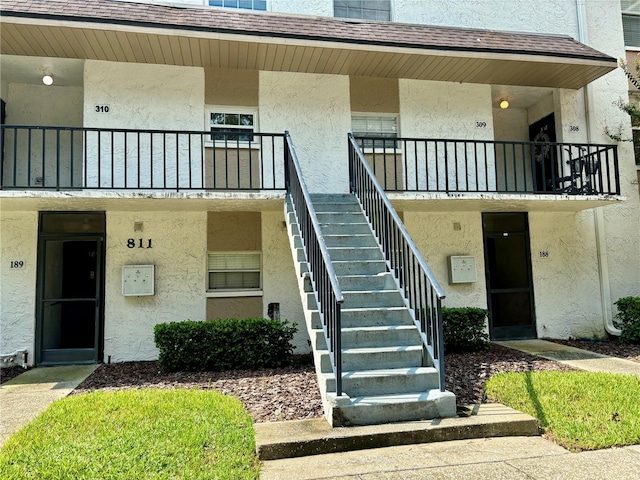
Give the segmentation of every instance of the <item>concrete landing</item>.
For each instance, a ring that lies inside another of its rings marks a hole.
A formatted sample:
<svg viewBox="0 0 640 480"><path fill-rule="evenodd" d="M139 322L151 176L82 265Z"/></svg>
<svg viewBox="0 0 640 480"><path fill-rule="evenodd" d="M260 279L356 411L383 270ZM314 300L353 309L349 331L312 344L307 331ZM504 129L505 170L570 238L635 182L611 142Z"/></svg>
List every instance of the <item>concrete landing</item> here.
<svg viewBox="0 0 640 480"><path fill-rule="evenodd" d="M533 417L499 404L482 404L473 406L470 416L354 427L333 428L323 419L254 424L256 435L256 450L260 460L268 460L351 451L383 447L486 437L517 436L528 436L539 435L538 423Z"/></svg>
<svg viewBox="0 0 640 480"><path fill-rule="evenodd" d="M604 355L544 340L515 340L513 341L497 341L493 343L568 365L575 368L587 371L640 375L640 363L624 359Z"/></svg>
<svg viewBox="0 0 640 480"><path fill-rule="evenodd" d="M34 368L14 378L0 386L0 448L11 435L46 409L52 402L66 396L94 371L98 367L97 363L92 365L45 367Z"/></svg>

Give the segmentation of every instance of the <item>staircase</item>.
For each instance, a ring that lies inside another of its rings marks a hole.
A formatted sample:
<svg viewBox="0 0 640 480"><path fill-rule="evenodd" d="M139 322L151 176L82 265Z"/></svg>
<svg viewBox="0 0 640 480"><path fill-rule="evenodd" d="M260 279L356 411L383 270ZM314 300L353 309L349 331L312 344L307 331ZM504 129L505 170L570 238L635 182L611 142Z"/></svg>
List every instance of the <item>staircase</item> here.
<svg viewBox="0 0 640 480"><path fill-rule="evenodd" d="M323 400L325 415L332 426L365 425L456 416L455 398L453 393L440 391L438 373L423 347L419 333L395 279L389 271L380 247L355 197L349 194L310 195L344 298L341 310L342 330L342 396L336 396L336 380L333 373L315 297L308 273L308 268L296 218L289 199L284 207L308 330L311 340L318 379Z"/></svg>

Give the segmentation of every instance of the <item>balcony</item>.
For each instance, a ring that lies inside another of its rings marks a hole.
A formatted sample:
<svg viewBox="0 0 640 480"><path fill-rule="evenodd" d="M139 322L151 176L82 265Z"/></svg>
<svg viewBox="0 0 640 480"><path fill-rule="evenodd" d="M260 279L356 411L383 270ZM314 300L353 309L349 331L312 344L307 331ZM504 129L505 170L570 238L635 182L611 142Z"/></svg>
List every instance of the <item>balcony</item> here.
<svg viewBox="0 0 640 480"><path fill-rule="evenodd" d="M485 208L505 209L509 202L517 209L547 208L551 203L556 210L580 210L615 202L620 194L620 178L616 145L501 141L363 137L354 137L355 141L372 167L379 182L392 199L398 203L409 200L429 200L434 208L443 201L460 200L472 201ZM562 200L571 200L560 207Z"/></svg>
<svg viewBox="0 0 640 480"><path fill-rule="evenodd" d="M0 166L1 190L38 190L69 191L77 190L174 192L189 191L225 191L264 192L285 190L284 134L249 133L245 134L216 132L215 141L211 132L82 128L2 125L0 140L2 159Z"/></svg>

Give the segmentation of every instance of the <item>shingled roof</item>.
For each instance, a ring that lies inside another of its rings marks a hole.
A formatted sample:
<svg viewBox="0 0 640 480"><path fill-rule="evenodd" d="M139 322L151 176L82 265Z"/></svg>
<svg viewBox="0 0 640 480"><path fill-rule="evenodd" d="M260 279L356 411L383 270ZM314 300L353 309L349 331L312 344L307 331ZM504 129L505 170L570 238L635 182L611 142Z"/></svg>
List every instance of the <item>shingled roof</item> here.
<svg viewBox="0 0 640 480"><path fill-rule="evenodd" d="M401 23L352 20L263 12L241 11L219 8L203 8L134 3L111 0L1 0L0 13L3 17L22 17L84 22L103 22L115 24L246 35L301 39L325 42L335 42L417 49L484 52L534 55L596 60L615 63L615 59L581 43L568 36L510 32Z"/></svg>

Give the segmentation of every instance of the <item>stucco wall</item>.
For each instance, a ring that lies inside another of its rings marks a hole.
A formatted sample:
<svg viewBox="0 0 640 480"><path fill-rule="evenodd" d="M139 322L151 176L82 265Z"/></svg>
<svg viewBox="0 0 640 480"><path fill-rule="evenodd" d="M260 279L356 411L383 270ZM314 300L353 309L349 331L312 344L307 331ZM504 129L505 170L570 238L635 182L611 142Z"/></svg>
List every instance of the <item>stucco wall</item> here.
<svg viewBox="0 0 640 480"><path fill-rule="evenodd" d="M29 363L34 362L36 290L38 213L34 211L4 211L0 207L0 277L0 353L5 354L12 353L18 349L27 349L29 354ZM24 261L24 267L19 269L10 269L10 261Z"/></svg>
<svg viewBox="0 0 640 480"><path fill-rule="evenodd" d="M597 263L593 225L592 212L563 213L529 212L531 254L538 336L556 338L591 338L604 336L599 289ZM540 257L541 250L549 253L548 257Z"/></svg>
<svg viewBox="0 0 640 480"><path fill-rule="evenodd" d="M206 314L205 287L206 271L206 212L131 212L107 211L107 222L105 300L105 361L110 355L112 361L149 360L157 358L158 353L153 340L153 326L158 323L187 320L203 320ZM155 296L123 297L122 292L122 267L129 264L155 264ZM135 238L151 239L153 248L127 248L128 238ZM134 222L143 222L143 231L134 231Z"/></svg>
<svg viewBox="0 0 640 480"><path fill-rule="evenodd" d="M400 119L403 137L418 138L492 140L494 135L491 96L491 87L487 85L461 84L441 82L399 79ZM449 143L451 159L458 158L458 169L454 161L449 162L448 178L454 178L455 172L467 172L466 180L470 189L495 188L494 159L492 152L488 152L486 159L478 162L478 182L476 177L475 165L464 166L466 146L461 144L455 147ZM416 175L414 162L409 162L408 168L409 188L415 188L415 178L420 188L424 188L428 182L429 188L436 189L436 181L439 188L443 188L446 182L447 170L443 164L435 166L435 145L431 142L427 147L427 151L429 174L420 169ZM410 158L415 158L410 144L406 155ZM465 175L460 173L460 185L465 185ZM441 150L444 144L438 144ZM418 156L425 154L419 151ZM458 150L457 157L454 148ZM484 170L488 166L488 173Z"/></svg>
<svg viewBox="0 0 640 480"><path fill-rule="evenodd" d="M621 205L612 206L603 208L604 226L606 237L605 243L608 268L607 273L612 303L623 296L640 294L640 199L638 195L637 177L632 146L629 142L619 142L618 147L622 195L628 200ZM604 126L623 125L623 137L631 138L629 117L613 104L620 98L627 98L628 83L622 71L619 69L588 85L591 134L591 141L595 143L611 143L604 133ZM587 19L588 44L616 58L624 57L624 50L619 2L612 0L600 2L588 2Z"/></svg>
<svg viewBox="0 0 640 480"><path fill-rule="evenodd" d="M448 307L462 307L471 306L487 308L486 285L484 273L484 260L481 212L442 212L434 213L405 211L403 220L411 236L441 285L444 289L446 294L444 305ZM448 280L448 257L452 255L471 255L475 257L477 272L477 281L473 283L457 284L449 285ZM461 230L455 230L454 224L459 224Z"/></svg>
<svg viewBox="0 0 640 480"><path fill-rule="evenodd" d="M304 316L295 273L292 255L282 212L262 212L263 281L263 316L267 317L267 311L269 303L280 303L280 318L291 323L297 324L298 330L293 340L294 354L308 353L310 349Z"/></svg>
<svg viewBox="0 0 640 480"><path fill-rule="evenodd" d="M350 91L351 111L356 112L399 113L399 102L398 79L377 78L356 76L350 77Z"/></svg>
<svg viewBox="0 0 640 480"><path fill-rule="evenodd" d="M510 0L449 0L445 2L438 0L394 0L394 20L399 22L420 23L435 25L490 29L495 30L520 31L555 33L577 32L577 23L575 9L575 0L540 1L536 0L518 0L517 3Z"/></svg>
<svg viewBox="0 0 640 480"><path fill-rule="evenodd" d="M6 101L6 123L13 125L24 125L82 127L83 118L83 91L81 87L48 86L11 83L8 87L7 96L2 98ZM33 162L29 171L27 155L29 151L28 130L19 130L16 147L18 154L15 171L17 185L38 184L53 185L59 175L62 185L67 186L71 185L71 172L73 168L74 185L80 185L82 170L81 148L82 144L80 135L75 136L73 140L73 163L69 160L72 147L72 141L68 132L60 132L60 158L57 157L56 131L50 129L45 136L44 157L43 152L42 131L31 131L31 157L39 160ZM10 130L4 134L5 162L3 170L4 179L13 185L14 133ZM44 171L42 162L44 158Z"/></svg>
<svg viewBox="0 0 640 480"><path fill-rule="evenodd" d="M258 93L259 83L257 70L222 69L212 68L207 68L205 71L205 103L208 105L227 105L236 106L257 107L258 103Z"/></svg>
<svg viewBox="0 0 640 480"><path fill-rule="evenodd" d="M260 104L259 109L260 123L262 131L277 132L289 130L303 172L303 176L308 188L312 192L339 193L348 191L348 169L347 134L351 128L349 92L349 78L345 76L273 72L260 71Z"/></svg>
<svg viewBox="0 0 640 480"><path fill-rule="evenodd" d="M333 0L267 0L268 8L272 11L277 12L323 16L333 17Z"/></svg>
<svg viewBox="0 0 640 480"><path fill-rule="evenodd" d="M204 69L200 68L96 61L86 60L84 67L84 123L85 127L110 128L182 130L202 131L204 120ZM99 141L95 133L87 136L87 171L88 183L92 186L124 186L125 180L133 182L138 180L138 167L141 187L172 186L178 181L183 187L192 184L198 185L202 180L202 168L199 162L189 163L187 138L182 136L177 144L174 137L167 137L165 155L162 137L144 134L139 137L131 135L125 140L121 134L116 134L112 146L110 135L103 135ZM200 159L199 139L192 139L192 158ZM96 106L108 106L108 113L96 112ZM97 160L100 153L103 159L99 177ZM176 165L176 148L181 148L181 155ZM111 172L112 152L114 152L114 173Z"/></svg>

